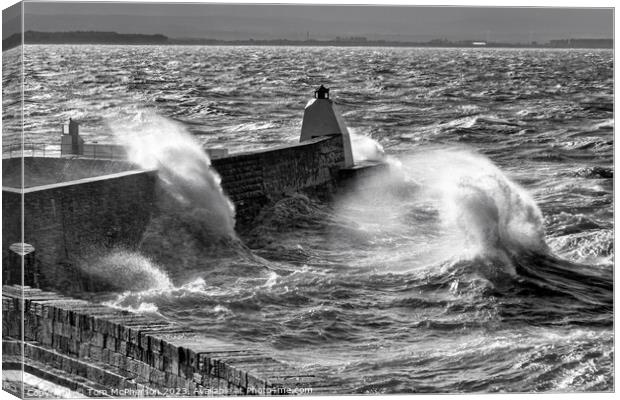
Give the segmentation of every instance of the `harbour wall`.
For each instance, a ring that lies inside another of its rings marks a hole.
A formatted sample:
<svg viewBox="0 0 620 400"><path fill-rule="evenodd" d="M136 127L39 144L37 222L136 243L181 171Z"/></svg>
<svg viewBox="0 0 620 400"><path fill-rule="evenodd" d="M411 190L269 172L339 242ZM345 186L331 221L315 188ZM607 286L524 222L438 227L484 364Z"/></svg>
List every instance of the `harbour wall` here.
<svg viewBox="0 0 620 400"><path fill-rule="evenodd" d="M9 158L2 160L2 187L20 188L22 181L22 168L24 187L28 188L101 176L134 170L135 166L126 161L101 159L73 158L31 157Z"/></svg>
<svg viewBox="0 0 620 400"><path fill-rule="evenodd" d="M40 272L39 282L40 286L61 289L75 288L76 282L88 282L80 276L80 271L74 267L75 260L86 255L91 255L98 249L117 246L134 247L138 244L155 205L155 193L156 175L155 171L127 171L110 175L20 189L3 187L3 222L2 226L3 268L8 261L8 250L11 243L22 242L21 201L23 195L23 241L34 246L36 253L36 267Z"/></svg>
<svg viewBox="0 0 620 400"><path fill-rule="evenodd" d="M163 319L131 313L82 300L71 299L58 294L20 286L3 286L2 307L3 369L23 369L27 372L84 394L97 397L115 395L133 398L136 394L180 396L191 395L264 394L296 394L295 390L311 387L314 394L321 390L323 378L305 374L258 351L207 337Z"/></svg>
<svg viewBox="0 0 620 400"><path fill-rule="evenodd" d="M313 394L334 390L326 387L325 378L305 374L258 351L218 340L155 317L136 314L28 287L4 285L2 294L3 332L3 369L19 369L86 395L116 395L132 397L138 394L154 395L299 394L296 390L311 387ZM74 266L75 260L102 247L133 247L138 245L152 215L158 212L156 199L158 190L156 171L131 170L134 166L116 161L78 159L24 160L29 184L24 189L3 186L3 267L7 260L6 253L11 243L24 241L33 245L41 275L40 287L68 294L78 284L90 286L89 280ZM370 165L345 169L342 136L319 137L299 144L213 159L213 167L221 176L223 189L236 206L237 228L249 227L264 206L285 196L299 192L327 195L347 182L371 172ZM22 239L20 212L23 200L24 211L24 234ZM19 174L20 165L12 165Z"/></svg>
<svg viewBox="0 0 620 400"><path fill-rule="evenodd" d="M34 246L40 274L39 286L66 291L78 282L85 286L77 289L89 289L95 284L74 265L85 257L91 257L102 248L120 247L131 248L137 247L151 217L157 210L156 198L157 188L156 171L131 170L134 166L126 162L85 159L24 158L25 189L3 186L3 267L7 261L7 252L10 244L24 241ZM334 186L344 161L341 135L313 139L302 143L249 153L243 153L213 160L213 167L221 175L223 189L236 206L237 230L249 226L265 205L286 195L305 190L326 193ZM2 160L8 172L20 171L21 159ZM24 235L22 241L20 212L22 196L24 211ZM2 180L9 183L21 181L5 171Z"/></svg>
<svg viewBox="0 0 620 400"><path fill-rule="evenodd" d="M259 213L263 206L284 196L303 191L329 192L338 176L338 171L344 164L343 138L339 135L317 138L296 144L283 146L254 152L235 154L228 157L213 160L212 165L222 178L222 188L236 206L237 228L241 229L250 224Z"/></svg>

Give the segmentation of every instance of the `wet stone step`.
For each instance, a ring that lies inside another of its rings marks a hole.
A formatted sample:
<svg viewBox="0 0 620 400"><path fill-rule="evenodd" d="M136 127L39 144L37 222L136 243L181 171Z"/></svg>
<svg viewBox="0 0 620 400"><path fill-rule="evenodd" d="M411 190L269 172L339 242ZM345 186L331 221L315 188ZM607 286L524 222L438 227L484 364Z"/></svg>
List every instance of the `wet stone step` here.
<svg viewBox="0 0 620 400"><path fill-rule="evenodd" d="M51 367L47 364L41 363L35 360L28 358L24 358L24 371L43 379L67 388L71 390L80 392L87 395L96 391L100 392L103 397L110 397L103 394L108 391L106 387L102 385L82 377L76 376L57 368Z"/></svg>

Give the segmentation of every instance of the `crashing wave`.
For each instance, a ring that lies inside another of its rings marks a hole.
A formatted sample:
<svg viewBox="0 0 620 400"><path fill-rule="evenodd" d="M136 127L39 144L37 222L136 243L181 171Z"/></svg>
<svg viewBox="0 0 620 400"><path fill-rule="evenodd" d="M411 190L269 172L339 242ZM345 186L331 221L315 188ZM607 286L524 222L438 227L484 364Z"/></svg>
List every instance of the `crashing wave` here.
<svg viewBox="0 0 620 400"><path fill-rule="evenodd" d="M137 113L127 120L110 122L110 127L126 148L129 160L145 169L157 169L159 178L166 192L176 200L180 208L188 214L188 218L199 222L205 230L220 236L234 236L235 214L234 205L224 193L220 184L221 178L211 166L211 161L202 147L182 125L151 112L144 111Z"/></svg>

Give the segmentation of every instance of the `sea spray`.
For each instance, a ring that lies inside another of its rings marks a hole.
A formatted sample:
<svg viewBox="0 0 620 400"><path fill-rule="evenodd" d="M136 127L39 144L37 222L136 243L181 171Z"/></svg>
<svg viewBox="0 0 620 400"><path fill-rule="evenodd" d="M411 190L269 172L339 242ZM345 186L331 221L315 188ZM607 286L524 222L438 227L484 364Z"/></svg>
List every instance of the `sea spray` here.
<svg viewBox="0 0 620 400"><path fill-rule="evenodd" d="M241 277L259 277L269 269L268 262L256 256L239 239L234 230L235 221L234 206L224 193L217 173L211 166L209 157L194 137L190 135L182 125L149 111L139 111L127 118L107 123L126 148L129 160L144 169L157 169L159 183L155 200L157 206L141 238L138 250L163 268L177 287L205 278L210 284L226 285ZM132 293L144 293L135 287ZM160 291L149 290L151 294L158 295Z"/></svg>
<svg viewBox="0 0 620 400"><path fill-rule="evenodd" d="M355 227L349 239L364 232L374 249L364 258L366 244L361 243L358 253L363 260L360 264L375 268L389 268L391 272L403 271L435 265L451 265L456 261L477 258L495 260L509 273L515 273L510 260L513 254L547 252L542 215L536 204L526 192L502 173L490 160L467 149L428 147L407 158L386 157L384 161L389 164L389 171L381 173L360 184L358 188L340 199L335 205L336 213L344 223ZM335 233L341 241L347 239L345 231L340 230ZM485 264L495 265L494 261Z"/></svg>
<svg viewBox="0 0 620 400"><path fill-rule="evenodd" d="M224 193L220 184L221 180L216 171L212 168L209 157L192 135L180 124L149 111L135 112L132 117L119 121L110 121L109 126L119 140L126 148L129 160L145 169L157 169L159 177L165 190L189 213L188 220L196 221L205 230L218 236L234 236L235 215L234 206Z"/></svg>
<svg viewBox="0 0 620 400"><path fill-rule="evenodd" d="M417 181L428 195L439 200L440 214L445 225L457 227L468 244L475 247L481 252L501 249L517 253L525 251L543 253L547 251L542 213L534 201L526 191L511 180L487 158L466 149L452 148L428 150L414 155L403 161L403 168L410 173L414 173Z"/></svg>
<svg viewBox="0 0 620 400"><path fill-rule="evenodd" d="M166 290L172 288L173 284L166 272L149 258L138 252L124 249L94 251L90 256L85 258L78 263L79 269L95 282L99 288L117 290L133 290L137 291L152 290Z"/></svg>
<svg viewBox="0 0 620 400"><path fill-rule="evenodd" d="M349 128L354 163L360 163L366 161L381 161L385 159L385 153L381 144L370 137L358 132L353 128Z"/></svg>

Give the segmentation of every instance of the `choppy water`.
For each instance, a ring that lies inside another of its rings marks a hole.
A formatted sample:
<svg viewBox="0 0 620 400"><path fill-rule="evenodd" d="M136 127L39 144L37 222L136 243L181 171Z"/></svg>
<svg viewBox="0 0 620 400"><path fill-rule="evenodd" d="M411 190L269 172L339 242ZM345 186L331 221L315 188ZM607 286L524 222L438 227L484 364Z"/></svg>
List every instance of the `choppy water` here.
<svg viewBox="0 0 620 400"><path fill-rule="evenodd" d="M221 338L262 348L279 358L324 375L343 393L493 391L613 391L613 60L612 51L558 50L198 47L111 46L27 46L26 51L26 139L56 143L60 123L69 117L80 119L91 140L110 141L123 136L123 124L153 113L177 121L174 137L186 130L199 142L239 151L298 141L304 104L318 84L329 86L353 132L379 141L389 156L392 173L329 205L300 195L282 201L266 211L257 225L243 240L215 238L207 218L171 207L151 223L139 252L113 254L101 260L119 271L166 277L164 283L134 290L123 287L109 297L112 305L160 314ZM3 117L5 139L19 130L10 112ZM374 141L357 140L359 154L375 154ZM6 78L5 97L13 88Z"/></svg>

